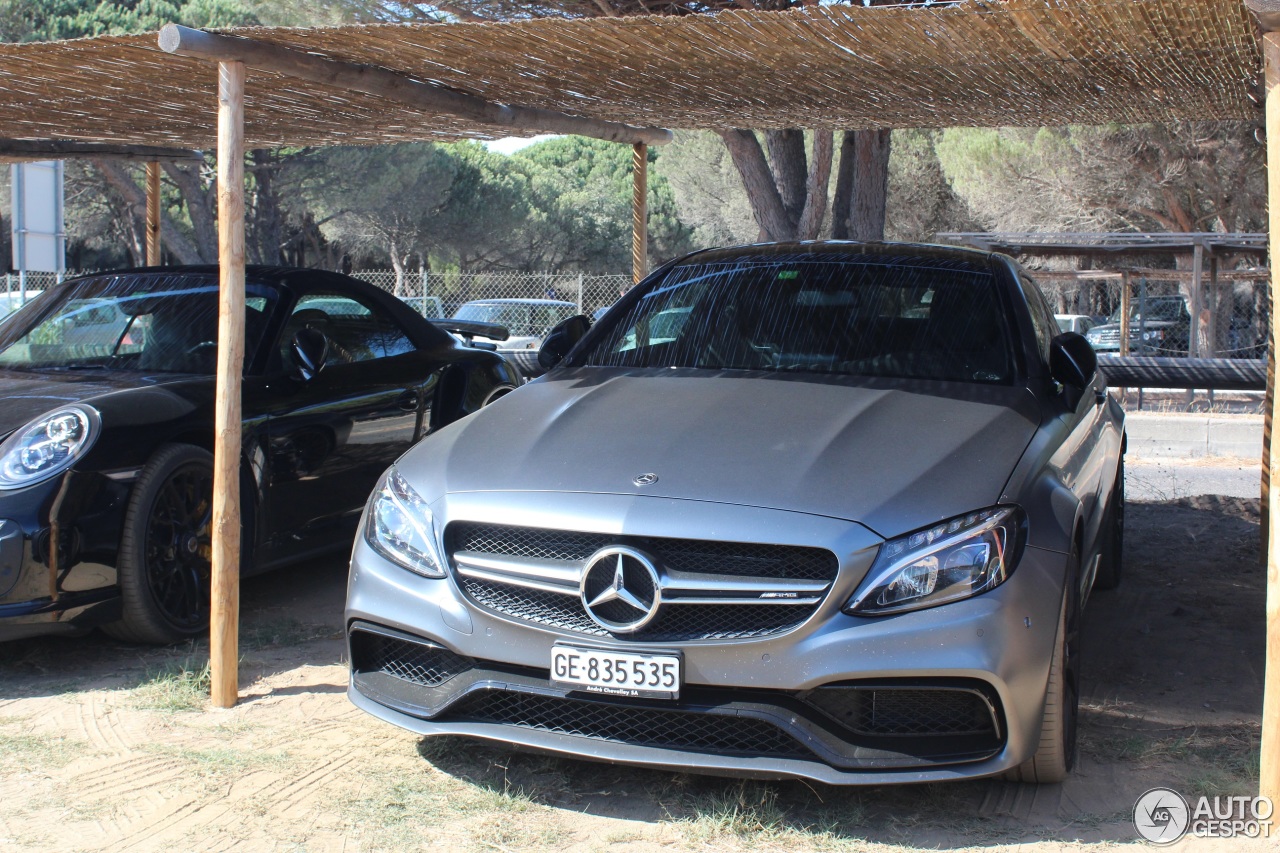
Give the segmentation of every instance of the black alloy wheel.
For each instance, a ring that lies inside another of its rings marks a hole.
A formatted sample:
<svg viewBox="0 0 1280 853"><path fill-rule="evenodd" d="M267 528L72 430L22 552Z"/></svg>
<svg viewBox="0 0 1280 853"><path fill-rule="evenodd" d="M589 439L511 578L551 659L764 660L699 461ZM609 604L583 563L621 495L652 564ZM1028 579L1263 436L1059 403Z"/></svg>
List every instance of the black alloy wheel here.
<svg viewBox="0 0 1280 853"><path fill-rule="evenodd" d="M123 601L123 619L103 629L116 638L131 642L167 644L207 632L210 611L211 533L213 482L212 456L206 451L195 446L175 444L163 446L152 456L135 483L127 508L118 561L119 582Z"/></svg>

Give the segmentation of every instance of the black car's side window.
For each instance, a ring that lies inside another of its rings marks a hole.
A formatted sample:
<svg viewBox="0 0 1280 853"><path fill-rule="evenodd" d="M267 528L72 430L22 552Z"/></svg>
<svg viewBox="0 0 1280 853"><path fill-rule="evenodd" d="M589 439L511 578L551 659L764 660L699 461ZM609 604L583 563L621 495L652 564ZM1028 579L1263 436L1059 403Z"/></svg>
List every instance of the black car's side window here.
<svg viewBox="0 0 1280 853"><path fill-rule="evenodd" d="M330 342L330 351L326 364L358 363L414 351L415 347L404 331L394 320L375 308L342 294L320 291L315 291L300 298L287 322L281 340L281 354L287 364L289 357L288 350L293 336L303 328L311 328L323 332Z"/></svg>

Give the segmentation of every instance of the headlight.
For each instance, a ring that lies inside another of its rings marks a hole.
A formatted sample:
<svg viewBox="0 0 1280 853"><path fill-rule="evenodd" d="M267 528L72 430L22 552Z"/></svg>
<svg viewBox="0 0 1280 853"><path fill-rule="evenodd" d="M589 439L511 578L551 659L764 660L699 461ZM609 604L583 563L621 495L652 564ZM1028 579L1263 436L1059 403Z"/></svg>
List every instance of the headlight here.
<svg viewBox="0 0 1280 853"><path fill-rule="evenodd" d="M436 578L444 577L443 564L437 555L432 515L426 503L393 467L387 473L374 493L368 512L364 535L371 547L385 558L408 570L424 576Z"/></svg>
<svg viewBox="0 0 1280 853"><path fill-rule="evenodd" d="M1163 330L1151 330L1149 331L1143 332L1142 337L1144 341L1160 341L1163 337Z"/></svg>
<svg viewBox="0 0 1280 853"><path fill-rule="evenodd" d="M1015 507L994 507L959 516L928 529L886 542L881 548L866 578L845 607L846 611L858 615L882 615L930 607L970 597L989 590L1004 582L1014 570L1022 542L1022 511Z"/></svg>
<svg viewBox="0 0 1280 853"><path fill-rule="evenodd" d="M75 405L55 410L19 429L0 445L0 489L16 489L46 480L66 470L86 453L94 443L100 430L100 420L97 411L87 406Z"/></svg>

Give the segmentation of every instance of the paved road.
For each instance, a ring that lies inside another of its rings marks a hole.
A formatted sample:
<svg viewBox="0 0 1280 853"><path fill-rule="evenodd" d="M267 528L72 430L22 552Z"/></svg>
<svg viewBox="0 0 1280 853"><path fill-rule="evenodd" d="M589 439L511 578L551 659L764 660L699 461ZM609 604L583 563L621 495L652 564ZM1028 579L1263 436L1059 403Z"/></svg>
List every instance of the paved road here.
<svg viewBox="0 0 1280 853"><path fill-rule="evenodd" d="M1260 463L1252 460L1209 458L1191 460L1169 459L1155 459L1137 460L1130 456L1126 461L1126 498L1134 500L1165 500L1205 494L1212 494L1256 499L1260 492Z"/></svg>

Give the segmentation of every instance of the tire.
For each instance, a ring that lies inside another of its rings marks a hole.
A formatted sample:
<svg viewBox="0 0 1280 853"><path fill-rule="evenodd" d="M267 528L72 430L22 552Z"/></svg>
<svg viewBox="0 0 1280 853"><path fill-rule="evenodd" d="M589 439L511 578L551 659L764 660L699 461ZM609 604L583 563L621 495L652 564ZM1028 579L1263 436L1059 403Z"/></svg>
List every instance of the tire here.
<svg viewBox="0 0 1280 853"><path fill-rule="evenodd" d="M148 461L135 484L127 505L117 562L118 580L123 601L123 619L103 627L110 636L127 642L167 645L208 632L210 604L213 458L207 451L188 444L163 445Z"/></svg>
<svg viewBox="0 0 1280 853"><path fill-rule="evenodd" d="M1047 784L1063 782L1075 764L1078 715L1078 698L1075 655L1076 640L1074 595L1075 571L1068 573L1069 585L1065 591L1054 653L1050 665L1039 744L1033 757L1004 775L1007 780L1020 783Z"/></svg>
<svg viewBox="0 0 1280 853"><path fill-rule="evenodd" d="M1101 590L1114 590L1121 584L1123 565L1124 514L1124 463L1121 457L1116 480L1111 493L1104 525L1104 540L1100 560L1093 584L1094 588Z"/></svg>

